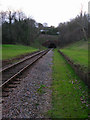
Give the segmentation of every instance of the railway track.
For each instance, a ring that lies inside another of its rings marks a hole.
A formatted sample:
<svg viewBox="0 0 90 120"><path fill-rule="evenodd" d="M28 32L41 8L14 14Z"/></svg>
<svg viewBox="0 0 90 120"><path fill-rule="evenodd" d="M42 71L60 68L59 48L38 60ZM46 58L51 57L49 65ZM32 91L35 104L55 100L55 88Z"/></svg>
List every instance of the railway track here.
<svg viewBox="0 0 90 120"><path fill-rule="evenodd" d="M44 51L40 51L22 60L14 64L10 65L10 66L3 69L2 70L1 72L0 70L0 74L2 71L2 85L1 83L0 88L2 88L2 92L5 90L3 89L10 87L10 84L12 88L13 87L15 86L11 85L15 83L15 78L17 77L24 71L39 59L49 51L50 50L42 50Z"/></svg>
<svg viewBox="0 0 90 120"><path fill-rule="evenodd" d="M15 59L17 62L27 58L28 57L36 53L41 52L39 50L31 53L28 53L24 55L22 55L19 57L10 59L9 61L3 61L2 64L2 68L0 66L0 71L1 73L2 69L6 69L5 68L15 63Z"/></svg>

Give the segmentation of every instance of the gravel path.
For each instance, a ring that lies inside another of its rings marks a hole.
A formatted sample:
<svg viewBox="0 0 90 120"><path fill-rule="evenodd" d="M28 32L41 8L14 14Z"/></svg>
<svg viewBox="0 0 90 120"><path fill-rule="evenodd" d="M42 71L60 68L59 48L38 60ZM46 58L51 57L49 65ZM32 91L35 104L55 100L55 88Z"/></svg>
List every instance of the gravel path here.
<svg viewBox="0 0 90 120"><path fill-rule="evenodd" d="M53 51L51 51L49 52L39 60L35 64L33 67L28 70L23 74L26 74L22 79L20 83L21 84L18 84L17 88L13 88L13 90L7 98L4 98L4 101L2 105L2 114L3 118L48 118L47 113L47 111L51 109L51 94L52 92L50 88L51 88L52 80L52 76L51 78L52 72L52 61Z"/></svg>

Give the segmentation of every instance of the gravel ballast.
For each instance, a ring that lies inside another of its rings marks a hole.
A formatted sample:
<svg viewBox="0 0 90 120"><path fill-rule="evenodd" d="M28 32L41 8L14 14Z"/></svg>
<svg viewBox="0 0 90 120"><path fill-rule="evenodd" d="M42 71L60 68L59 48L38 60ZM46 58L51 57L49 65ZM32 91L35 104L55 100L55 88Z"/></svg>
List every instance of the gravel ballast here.
<svg viewBox="0 0 90 120"><path fill-rule="evenodd" d="M15 89L14 87L12 92L9 92L9 96L4 98L3 99L2 110L2 114L3 118L48 118L47 112L51 109L51 98L52 90L51 92L52 76L52 61L53 51L49 51L49 52L34 64L33 67L32 67L24 73L24 75L19 79L21 79L20 84L19 83Z"/></svg>

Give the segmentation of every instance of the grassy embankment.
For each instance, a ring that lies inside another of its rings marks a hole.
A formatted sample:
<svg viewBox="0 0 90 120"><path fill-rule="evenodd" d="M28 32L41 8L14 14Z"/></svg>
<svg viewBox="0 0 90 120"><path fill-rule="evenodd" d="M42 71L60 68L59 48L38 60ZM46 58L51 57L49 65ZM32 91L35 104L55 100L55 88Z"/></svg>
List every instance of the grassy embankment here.
<svg viewBox="0 0 90 120"><path fill-rule="evenodd" d="M10 59L18 56L21 55L28 53L29 53L39 50L37 49L32 47L20 45L2 45L2 60Z"/></svg>
<svg viewBox="0 0 90 120"><path fill-rule="evenodd" d="M53 75L52 92L52 110L51 110L48 112L51 118L87 118L88 114L87 96L88 94L87 88L83 82L83 80L82 82L68 63L67 65L67 63L63 57L57 52L57 50L54 51L53 64L53 70L52 77Z"/></svg>
<svg viewBox="0 0 90 120"><path fill-rule="evenodd" d="M31 47L32 46L36 48L43 49L47 49L43 46L42 45L42 44L48 41L53 41L58 39L58 35L48 35L42 34L40 35L35 39L33 43L31 43Z"/></svg>
<svg viewBox="0 0 90 120"><path fill-rule="evenodd" d="M84 69L85 71L85 68L88 68L88 41L81 40L81 41L74 43L70 45L69 46L62 49L61 48L61 52L62 52L66 55L76 64L80 64Z"/></svg>

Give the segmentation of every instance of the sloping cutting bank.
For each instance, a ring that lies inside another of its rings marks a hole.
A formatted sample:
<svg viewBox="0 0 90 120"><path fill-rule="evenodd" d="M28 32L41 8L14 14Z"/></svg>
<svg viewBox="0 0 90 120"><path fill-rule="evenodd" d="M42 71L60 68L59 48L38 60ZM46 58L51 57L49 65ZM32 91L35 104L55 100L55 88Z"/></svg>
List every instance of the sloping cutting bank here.
<svg viewBox="0 0 90 120"><path fill-rule="evenodd" d="M59 50L58 51L65 59L68 63L69 64L70 64L73 69L74 69L76 74L86 83L86 86L87 84L89 88L90 87L90 83L89 78L90 80L90 74L89 76L90 73L87 72L83 70L83 69L79 64L75 64L71 59L62 52Z"/></svg>

